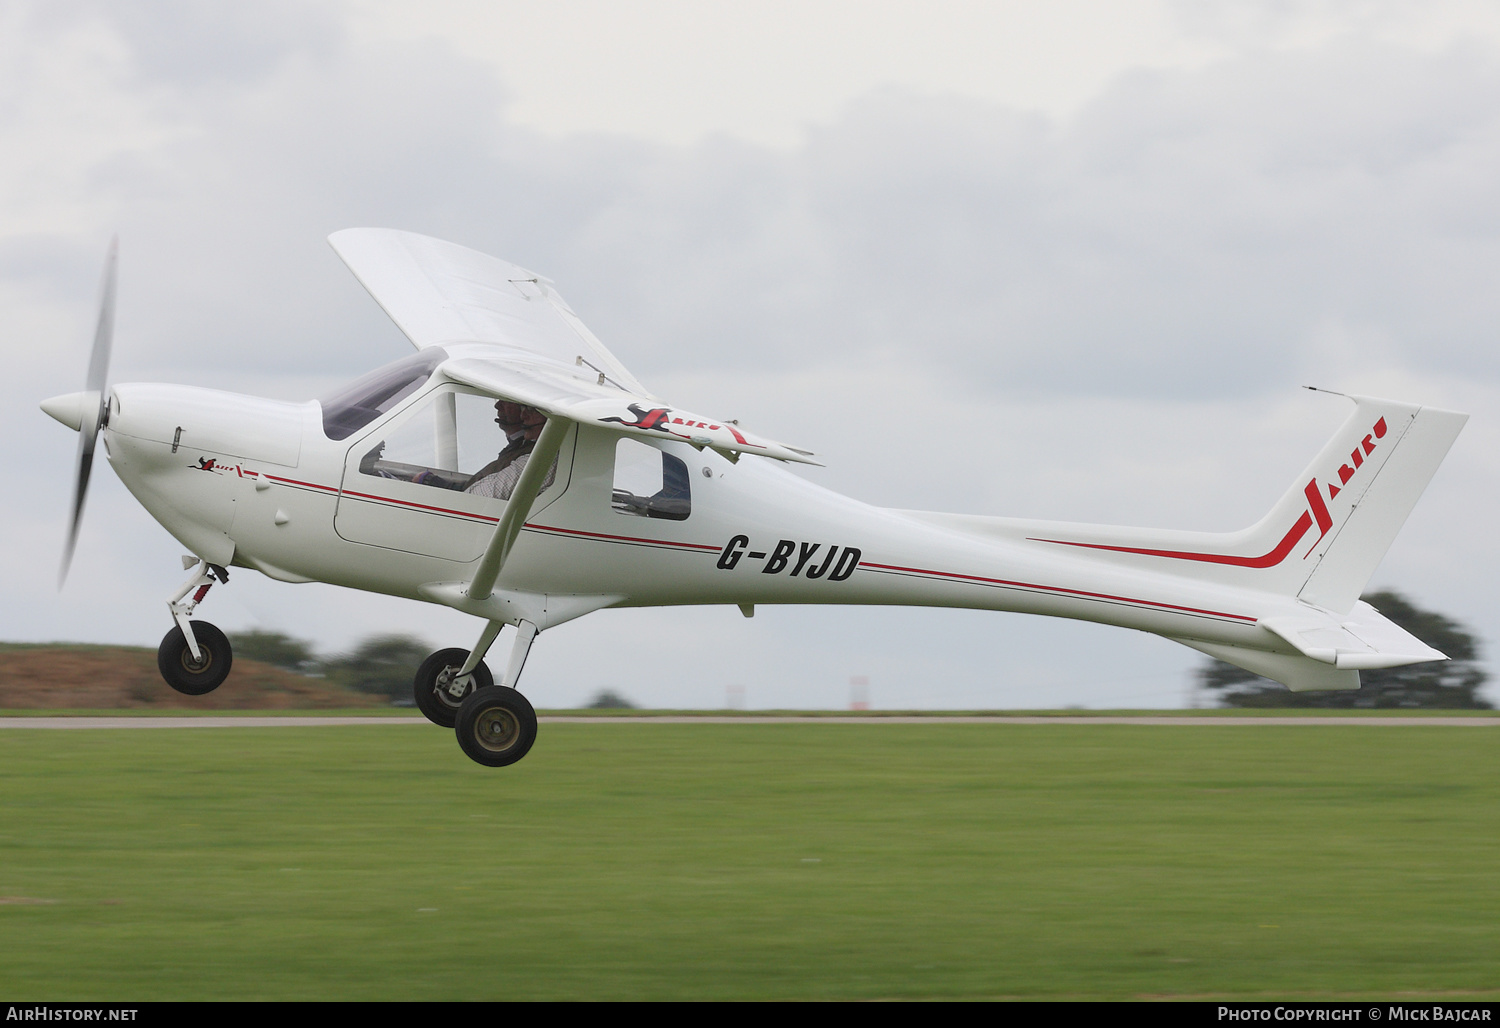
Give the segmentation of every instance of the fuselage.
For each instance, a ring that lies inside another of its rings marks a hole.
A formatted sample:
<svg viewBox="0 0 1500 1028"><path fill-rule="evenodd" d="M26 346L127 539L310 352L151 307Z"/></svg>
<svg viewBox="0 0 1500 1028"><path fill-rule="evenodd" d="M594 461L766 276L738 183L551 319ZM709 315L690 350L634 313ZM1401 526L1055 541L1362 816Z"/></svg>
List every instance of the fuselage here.
<svg viewBox="0 0 1500 1028"><path fill-rule="evenodd" d="M114 387L105 439L110 461L128 488L157 520L187 547L209 562L253 568L285 582L315 581L447 604L502 621L525 615L542 629L603 606L830 603L944 606L1023 612L1095 621L1190 640L1293 653L1257 621L1293 609L1296 600L1228 582L1182 577L1116 554L1074 549L1037 540L1085 527L901 511L875 507L821 488L764 459L729 459L670 437L652 444L687 470L686 517L632 516L619 509L619 433L575 424L563 444L553 484L537 498L488 605L469 604L462 593L503 509L504 501L480 502L462 492L369 476L371 453L399 430L404 415L455 385L434 380L341 440L329 437L320 403L286 403L185 386L126 384Z"/></svg>

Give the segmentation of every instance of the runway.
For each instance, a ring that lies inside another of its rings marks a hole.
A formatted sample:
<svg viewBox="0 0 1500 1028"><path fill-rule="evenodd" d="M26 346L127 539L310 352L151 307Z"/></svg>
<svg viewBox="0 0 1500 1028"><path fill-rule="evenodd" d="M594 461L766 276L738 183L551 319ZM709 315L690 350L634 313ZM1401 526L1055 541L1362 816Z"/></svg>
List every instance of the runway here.
<svg viewBox="0 0 1500 1028"><path fill-rule="evenodd" d="M963 724L1195 726L1232 727L1316 726L1405 727L1500 727L1500 717L1476 716L1413 717L1409 716L1266 716L1216 717L1194 716L1015 716L1011 715L915 716L730 716L705 714L701 715L621 716L599 717L556 715L538 717L541 724L599 724L624 725L675 724L756 724L941 725ZM154 716L132 717L0 716L0 729L150 729L413 726L431 725L424 717L294 716Z"/></svg>

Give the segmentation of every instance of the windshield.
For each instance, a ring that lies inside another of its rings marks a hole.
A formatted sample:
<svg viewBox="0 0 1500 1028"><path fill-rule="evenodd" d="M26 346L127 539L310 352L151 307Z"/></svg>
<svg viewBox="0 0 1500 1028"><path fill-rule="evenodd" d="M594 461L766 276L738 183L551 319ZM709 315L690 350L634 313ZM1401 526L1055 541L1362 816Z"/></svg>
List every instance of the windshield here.
<svg viewBox="0 0 1500 1028"><path fill-rule="evenodd" d="M343 440L380 417L424 384L438 365L448 358L446 352L439 347L429 347L411 356L373 371L329 396L320 400L325 434L332 440Z"/></svg>

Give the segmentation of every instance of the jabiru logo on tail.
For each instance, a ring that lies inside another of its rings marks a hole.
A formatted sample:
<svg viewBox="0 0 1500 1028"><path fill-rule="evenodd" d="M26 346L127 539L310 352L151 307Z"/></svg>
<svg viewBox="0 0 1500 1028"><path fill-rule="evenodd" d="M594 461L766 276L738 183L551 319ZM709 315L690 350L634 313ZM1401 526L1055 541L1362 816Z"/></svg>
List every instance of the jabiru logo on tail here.
<svg viewBox="0 0 1500 1028"><path fill-rule="evenodd" d="M1262 555L1246 556L1131 547L1053 539L1032 538L1028 540L1086 548L1252 568L1268 568L1280 565L1316 523L1320 534L1302 555L1305 561L1323 540L1334 524L1316 477L1303 488L1308 507L1273 549ZM1351 452L1348 462L1341 464L1337 472L1339 485L1327 484L1329 500L1335 499L1354 477L1388 432L1387 422L1382 415Z"/></svg>

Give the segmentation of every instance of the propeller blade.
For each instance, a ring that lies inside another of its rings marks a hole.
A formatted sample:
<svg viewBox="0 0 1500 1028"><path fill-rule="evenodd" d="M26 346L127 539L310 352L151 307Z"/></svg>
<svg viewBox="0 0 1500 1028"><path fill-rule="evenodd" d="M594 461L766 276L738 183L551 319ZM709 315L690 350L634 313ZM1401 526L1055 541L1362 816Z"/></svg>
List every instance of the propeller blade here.
<svg viewBox="0 0 1500 1028"><path fill-rule="evenodd" d="M59 574L59 590L66 580L76 544L99 431L103 425L108 398L107 385L108 370L113 336L118 238L113 237L107 254L101 288L100 311L87 375L85 409L80 425L74 488L69 528Z"/></svg>

